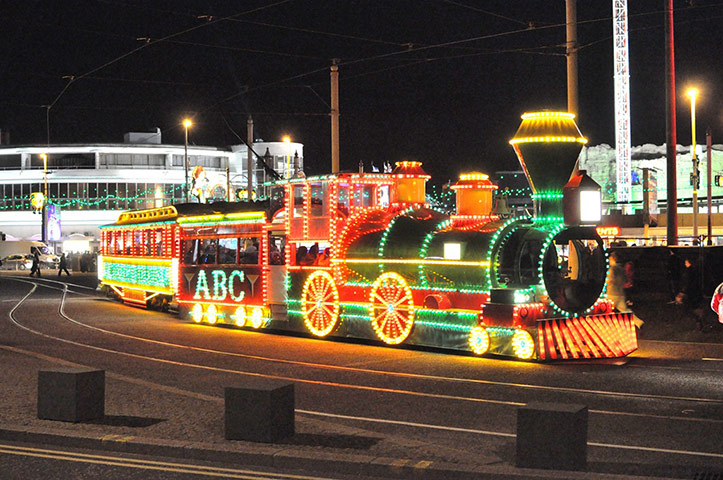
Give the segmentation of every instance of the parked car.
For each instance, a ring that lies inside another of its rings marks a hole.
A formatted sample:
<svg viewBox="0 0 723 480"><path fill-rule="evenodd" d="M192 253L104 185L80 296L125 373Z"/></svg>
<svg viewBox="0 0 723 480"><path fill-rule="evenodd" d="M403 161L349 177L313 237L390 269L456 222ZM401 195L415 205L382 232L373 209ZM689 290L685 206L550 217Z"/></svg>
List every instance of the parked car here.
<svg viewBox="0 0 723 480"><path fill-rule="evenodd" d="M1 259L1 268L4 270L30 270L32 267L33 259L33 255L28 254L24 255L18 254L9 255Z"/></svg>

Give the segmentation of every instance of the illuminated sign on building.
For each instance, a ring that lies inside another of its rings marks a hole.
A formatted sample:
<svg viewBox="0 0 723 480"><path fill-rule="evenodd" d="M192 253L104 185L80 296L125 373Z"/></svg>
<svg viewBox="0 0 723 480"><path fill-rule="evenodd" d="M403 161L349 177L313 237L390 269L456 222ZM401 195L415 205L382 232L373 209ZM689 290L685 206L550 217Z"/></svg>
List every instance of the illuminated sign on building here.
<svg viewBox="0 0 723 480"><path fill-rule="evenodd" d="M59 206L52 204L47 204L45 211L46 216L45 229L46 227L45 238L48 241L59 241L62 239L61 226L61 210Z"/></svg>
<svg viewBox="0 0 723 480"><path fill-rule="evenodd" d="M597 233L602 237L617 236L621 235L621 228L618 226L602 226L596 228Z"/></svg>

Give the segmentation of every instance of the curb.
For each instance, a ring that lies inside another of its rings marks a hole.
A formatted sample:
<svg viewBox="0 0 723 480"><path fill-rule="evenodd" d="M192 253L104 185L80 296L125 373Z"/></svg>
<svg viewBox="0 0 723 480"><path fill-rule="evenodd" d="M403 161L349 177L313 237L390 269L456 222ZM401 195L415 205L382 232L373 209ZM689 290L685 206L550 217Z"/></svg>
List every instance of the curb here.
<svg viewBox="0 0 723 480"><path fill-rule="evenodd" d="M0 440L26 443L144 455L153 455L173 458L282 469L302 470L317 474L383 477L399 479L450 480L476 480L491 479L530 480L595 478L600 479L619 479L634 480L655 478L603 473L525 469L521 469L506 465L488 465L460 464L414 459L403 459L290 448L280 445L239 443L230 441L226 444L213 444L110 434L101 436L80 434L66 430L3 425L0 429Z"/></svg>

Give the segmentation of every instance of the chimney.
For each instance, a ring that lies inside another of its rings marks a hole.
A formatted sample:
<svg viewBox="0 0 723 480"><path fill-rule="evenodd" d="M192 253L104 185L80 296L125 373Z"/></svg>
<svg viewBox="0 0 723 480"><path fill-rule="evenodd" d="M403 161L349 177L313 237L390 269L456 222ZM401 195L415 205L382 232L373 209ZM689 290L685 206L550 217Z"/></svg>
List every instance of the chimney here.
<svg viewBox="0 0 723 480"><path fill-rule="evenodd" d="M396 178L396 187L393 202L398 203L425 204L426 199L426 182L430 177L421 167L422 163L418 161L403 161L394 163L396 166L392 173Z"/></svg>
<svg viewBox="0 0 723 480"><path fill-rule="evenodd" d="M563 189L569 178L583 145L588 141L583 137L574 120L575 115L567 112L542 111L522 114L522 122L515 135L509 142L513 147L532 189L536 215L541 216L562 217L562 197Z"/></svg>
<svg viewBox="0 0 723 480"><path fill-rule="evenodd" d="M488 216L492 213L493 203L493 192L499 188L490 181L487 174L476 172L470 172L472 173L462 174L458 182L449 188L456 191L456 216Z"/></svg>

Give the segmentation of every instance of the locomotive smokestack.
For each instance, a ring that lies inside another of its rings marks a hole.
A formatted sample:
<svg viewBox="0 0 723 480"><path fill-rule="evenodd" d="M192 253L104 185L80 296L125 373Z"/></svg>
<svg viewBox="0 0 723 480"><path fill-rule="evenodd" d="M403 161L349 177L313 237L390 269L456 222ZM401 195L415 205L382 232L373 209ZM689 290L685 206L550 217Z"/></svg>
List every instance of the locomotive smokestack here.
<svg viewBox="0 0 723 480"><path fill-rule="evenodd" d="M522 114L522 122L515 135L509 142L513 147L530 184L535 202L537 215L562 217L562 191L570 176L583 145L587 143L587 139L583 137L574 120L575 115L571 113L543 111Z"/></svg>
<svg viewBox="0 0 723 480"><path fill-rule="evenodd" d="M493 191L499 188L490 181L487 175L479 172L471 172L473 173L461 174L458 182L449 188L456 191L456 215L461 216L487 216L491 214L493 206Z"/></svg>

